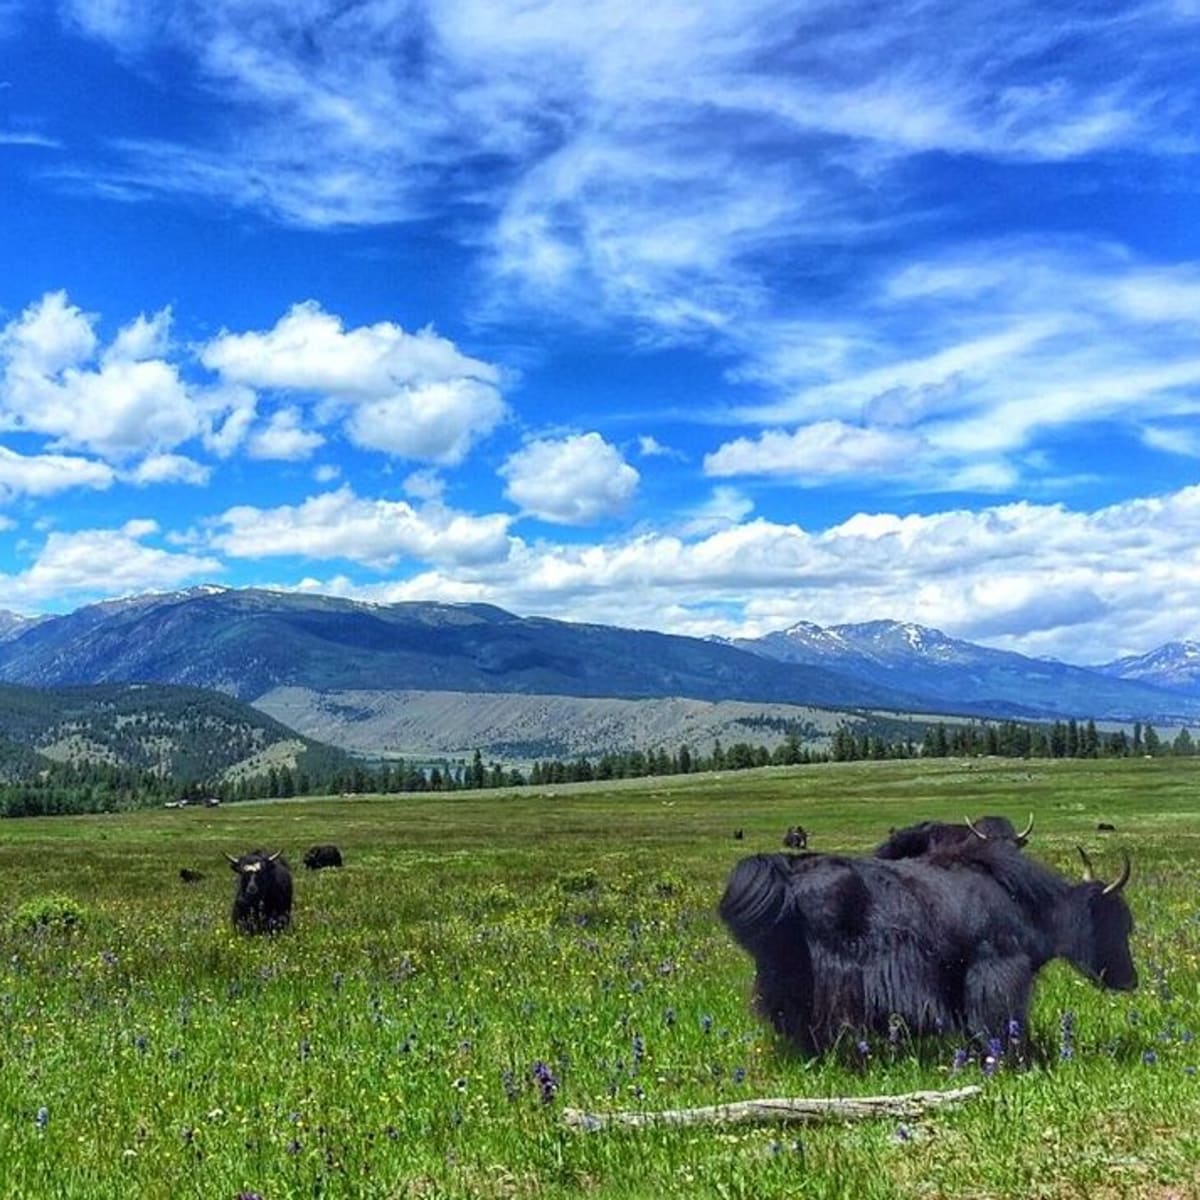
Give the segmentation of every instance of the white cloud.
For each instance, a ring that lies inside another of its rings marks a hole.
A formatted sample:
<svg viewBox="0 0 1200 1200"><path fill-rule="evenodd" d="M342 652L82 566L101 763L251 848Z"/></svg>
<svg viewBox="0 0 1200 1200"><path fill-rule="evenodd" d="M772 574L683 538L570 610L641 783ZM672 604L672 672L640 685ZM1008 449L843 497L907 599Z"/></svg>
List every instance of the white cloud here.
<svg viewBox="0 0 1200 1200"><path fill-rule="evenodd" d="M302 428L302 415L296 407L285 407L272 413L265 426L253 431L246 440L246 450L249 457L262 460L287 460L292 461L308 459L325 441L324 435L312 430Z"/></svg>
<svg viewBox="0 0 1200 1200"><path fill-rule="evenodd" d="M1192 428L1157 426L1149 426L1140 431L1144 444L1152 449L1164 451L1171 454L1200 459L1200 430Z"/></svg>
<svg viewBox="0 0 1200 1200"><path fill-rule="evenodd" d="M120 463L150 453L169 451L205 431L202 413L174 364L155 356L165 352L171 315L166 310L148 318L141 316L121 330L95 361L100 344L95 331L95 320L70 303L64 292L49 293L6 326L0 337L0 427L42 435L49 439L49 449L81 449Z"/></svg>
<svg viewBox="0 0 1200 1200"><path fill-rule="evenodd" d="M409 578L361 587L342 580L342 593L380 601L422 598L490 602L515 612L692 634L759 635L807 619L825 625L876 619L910 620L999 646L1086 664L1148 649L1171 639L1194 636L1195 599L1200 581L1200 485L1163 496L1133 500L1088 512L1025 502L926 514L864 513L818 532L759 518L695 534L646 533L609 543L559 544L513 540L507 558L484 566L442 565Z"/></svg>
<svg viewBox="0 0 1200 1200"><path fill-rule="evenodd" d="M22 572L0 577L7 603L20 608L35 608L47 602L58 603L69 599L83 604L94 599L170 589L219 574L224 568L215 558L182 553L172 553L144 543L159 530L154 520L133 520L118 529L100 529L49 533L32 564Z"/></svg>
<svg viewBox="0 0 1200 1200"><path fill-rule="evenodd" d="M22 455L0 445L0 499L21 495L45 497L78 487L102 490L111 486L115 479L114 470L105 464L86 458L53 454Z"/></svg>
<svg viewBox="0 0 1200 1200"><path fill-rule="evenodd" d="M129 471L122 472L121 478L137 486L144 486L171 483L180 483L201 486L207 483L211 474L211 468L183 455L164 453L147 457Z"/></svg>
<svg viewBox="0 0 1200 1200"><path fill-rule="evenodd" d="M711 476L760 475L784 476L798 483L811 485L837 477L859 477L865 474L894 474L909 468L925 449L921 439L905 432L851 426L839 421L824 421L803 427L791 433L770 429L754 439L740 438L725 444L704 458L705 473Z"/></svg>
<svg viewBox="0 0 1200 1200"><path fill-rule="evenodd" d="M504 493L526 513L554 523L573 525L589 524L623 511L633 497L639 482L639 472L624 461L618 449L605 441L597 432L558 438L531 441L507 459L499 472L508 481Z"/></svg>
<svg viewBox="0 0 1200 1200"><path fill-rule="evenodd" d="M388 567L405 558L438 563L492 564L508 554L507 528L511 518L502 514L473 516L431 504L418 508L404 501L359 499L348 486L310 498L298 505L265 509L246 505L230 508L210 523L209 544L234 558L261 558L286 555L315 560L345 559L378 568Z"/></svg>
<svg viewBox="0 0 1200 1200"><path fill-rule="evenodd" d="M445 464L460 463L475 442L487 434L505 417L506 407L499 391L500 373L496 366L466 355L429 328L411 334L389 321L347 330L336 316L326 313L313 301L293 306L268 332L224 333L211 341L201 352L201 361L228 383L318 397L318 415L326 420L343 419L347 435L358 445L403 457Z"/></svg>

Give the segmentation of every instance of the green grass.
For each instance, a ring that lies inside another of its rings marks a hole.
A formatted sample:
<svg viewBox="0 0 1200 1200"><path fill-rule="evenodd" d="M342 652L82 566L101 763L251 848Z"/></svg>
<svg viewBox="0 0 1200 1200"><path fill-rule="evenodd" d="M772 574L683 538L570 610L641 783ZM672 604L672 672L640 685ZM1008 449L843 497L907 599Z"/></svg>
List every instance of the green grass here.
<svg viewBox="0 0 1200 1200"><path fill-rule="evenodd" d="M1200 1032L1200 762L1140 759L1111 762L966 762L847 764L486 794L266 803L225 808L4 822L0 834L0 1178L4 1195L25 1198L308 1197L847 1197L1179 1197L1195 1195L1200 1169ZM1131 849L1139 993L1103 994L1061 964L1042 973L1033 1018L1035 1053L984 1080L977 1061L951 1072L956 1043L875 1048L866 1065L834 1057L811 1064L787 1053L747 1010L751 965L718 924L713 910L732 862L755 849L774 849L788 824L805 824L814 849L867 850L899 823L1002 812L1020 824L1031 810L1038 821L1029 851L1076 875L1075 844L1085 844L1100 870L1116 873L1118 845ZM895 1092L983 1081L981 1098L903 1129L890 1120L820 1127L569 1132L561 1108L668 1108L768 1096ZM236 937L227 920L235 881L222 856L260 846L285 849L297 876L294 929L278 939ZM344 850L347 868L310 875L299 866L306 846L331 840ZM71 921L28 921L44 899L74 901ZM1059 1061L1062 1013L1075 1014L1075 1056ZM541 1061L558 1085L547 1098L531 1070ZM182 865L207 872L197 886L178 882ZM1113 821L1118 834L1096 834L1097 820Z"/></svg>

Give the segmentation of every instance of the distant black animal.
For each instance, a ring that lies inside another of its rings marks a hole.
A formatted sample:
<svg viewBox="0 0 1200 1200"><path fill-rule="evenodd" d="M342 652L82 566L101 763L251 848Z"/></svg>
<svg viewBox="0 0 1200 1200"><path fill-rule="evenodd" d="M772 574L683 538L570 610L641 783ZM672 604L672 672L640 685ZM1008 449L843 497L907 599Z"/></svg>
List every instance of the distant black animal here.
<svg viewBox="0 0 1200 1200"><path fill-rule="evenodd" d="M999 816L984 816L974 823L967 817L962 824L933 821L925 821L890 832L889 838L874 851L875 857L890 860L920 857L935 849L967 844L976 840L983 842L994 841L1022 847L1026 844L1034 826L1034 819L1031 812L1024 830L1018 833L1007 818Z"/></svg>
<svg viewBox="0 0 1200 1200"><path fill-rule="evenodd" d="M204 873L188 867L182 867L179 872L179 877L182 882L187 883L195 883L203 880L205 877Z"/></svg>
<svg viewBox="0 0 1200 1200"><path fill-rule="evenodd" d="M735 865L719 907L720 917L756 964L755 1008L805 1054L822 1054L844 1036L887 1033L896 1021L912 1035L954 1031L971 1036L1006 1036L1013 1020L1024 1030L1034 981L1042 965L1060 956L1103 986L1124 991L1136 987L1137 977L1128 946L1133 920L1121 893L1131 873L1127 854L1119 878L1107 885L1092 881L1091 864L1080 848L1086 869L1084 881L1075 885L1001 841L977 840L902 861L823 854L758 854Z"/></svg>
<svg viewBox="0 0 1200 1200"><path fill-rule="evenodd" d="M259 848L236 858L226 855L239 880L232 910L232 922L239 931L247 934L276 933L286 929L290 923L293 892L292 876L280 850L271 855Z"/></svg>
<svg viewBox="0 0 1200 1200"><path fill-rule="evenodd" d="M740 828L734 830L733 837L736 840L742 840L744 836L744 831Z"/></svg>
<svg viewBox="0 0 1200 1200"><path fill-rule="evenodd" d="M788 828L783 838L783 844L786 848L795 849L803 849L807 848L808 835L803 826L795 825Z"/></svg>
<svg viewBox="0 0 1200 1200"><path fill-rule="evenodd" d="M340 851L336 845L314 845L305 853L303 861L306 868L316 870L331 867L343 867L343 859Z"/></svg>
<svg viewBox="0 0 1200 1200"><path fill-rule="evenodd" d="M1096 827L1097 831L1104 832L1115 832L1116 828L1114 824L1106 822L1099 822Z"/></svg>

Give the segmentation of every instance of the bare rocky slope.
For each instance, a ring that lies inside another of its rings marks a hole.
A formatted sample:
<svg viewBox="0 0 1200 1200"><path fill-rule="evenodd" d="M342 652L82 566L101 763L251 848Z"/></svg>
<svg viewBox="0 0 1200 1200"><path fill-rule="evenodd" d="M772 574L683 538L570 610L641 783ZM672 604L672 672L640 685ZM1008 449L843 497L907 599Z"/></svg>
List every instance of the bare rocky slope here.
<svg viewBox="0 0 1200 1200"><path fill-rule="evenodd" d="M408 690L345 690L322 692L300 687L278 687L256 700L254 706L284 725L312 739L365 755L393 757L469 757L477 748L486 758L513 761L590 756L633 749L674 751L685 744L695 752L708 753L717 740L726 746L739 742L775 747L794 731L809 748L822 748L847 714L805 706L734 701L713 702L680 698L635 700L507 693L481 693Z"/></svg>

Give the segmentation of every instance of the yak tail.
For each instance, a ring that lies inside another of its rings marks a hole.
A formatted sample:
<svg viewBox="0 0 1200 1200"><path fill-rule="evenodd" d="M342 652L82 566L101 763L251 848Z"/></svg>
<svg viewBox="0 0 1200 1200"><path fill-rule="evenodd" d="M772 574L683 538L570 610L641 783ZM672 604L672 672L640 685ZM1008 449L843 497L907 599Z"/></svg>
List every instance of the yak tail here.
<svg viewBox="0 0 1200 1200"><path fill-rule="evenodd" d="M740 860L734 867L719 905L718 913L737 942L757 958L777 937L780 924L792 909L787 857L779 854L760 854Z"/></svg>

